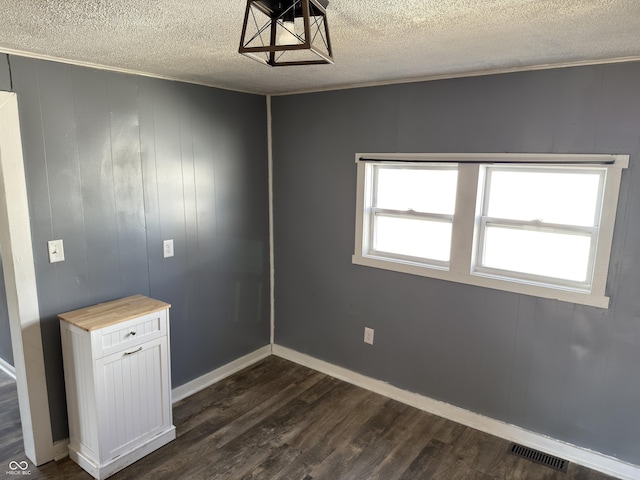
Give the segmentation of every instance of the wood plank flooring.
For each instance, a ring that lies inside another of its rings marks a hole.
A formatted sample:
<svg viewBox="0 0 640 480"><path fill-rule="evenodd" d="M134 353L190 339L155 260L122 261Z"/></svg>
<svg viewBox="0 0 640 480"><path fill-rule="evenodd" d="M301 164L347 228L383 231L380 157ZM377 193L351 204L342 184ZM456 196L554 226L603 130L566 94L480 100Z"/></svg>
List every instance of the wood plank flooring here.
<svg viewBox="0 0 640 480"><path fill-rule="evenodd" d="M115 480L209 479L276 480L361 479L372 480L465 479L482 480L499 479L602 480L612 478L570 463L567 473L558 472L507 453L508 442L421 411L279 358L272 356L174 405L174 421L178 435L177 439L111 477ZM0 378L0 476L10 460L26 460L22 447L16 448L17 404L14 387ZM30 466L32 479L53 479L86 480L92 478L67 458L38 467Z"/></svg>
<svg viewBox="0 0 640 480"><path fill-rule="evenodd" d="M15 457L24 457L23 443L18 404L17 392L14 380L2 370L0 370L0 475L3 475L9 462Z"/></svg>

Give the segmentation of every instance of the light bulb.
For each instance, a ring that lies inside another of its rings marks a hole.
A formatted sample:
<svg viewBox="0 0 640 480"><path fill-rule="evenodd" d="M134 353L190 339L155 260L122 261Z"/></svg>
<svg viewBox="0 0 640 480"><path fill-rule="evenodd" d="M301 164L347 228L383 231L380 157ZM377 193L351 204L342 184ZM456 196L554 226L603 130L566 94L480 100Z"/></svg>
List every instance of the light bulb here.
<svg viewBox="0 0 640 480"><path fill-rule="evenodd" d="M292 21L283 21L279 23L278 27L277 40L277 45L295 45L300 42L295 34L295 23Z"/></svg>

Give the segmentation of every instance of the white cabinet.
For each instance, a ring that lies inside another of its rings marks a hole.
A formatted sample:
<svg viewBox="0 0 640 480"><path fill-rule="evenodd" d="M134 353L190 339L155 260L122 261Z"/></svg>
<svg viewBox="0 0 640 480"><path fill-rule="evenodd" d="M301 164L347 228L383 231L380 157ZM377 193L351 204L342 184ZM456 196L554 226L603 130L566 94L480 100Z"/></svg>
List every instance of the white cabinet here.
<svg viewBox="0 0 640 480"><path fill-rule="evenodd" d="M58 315L60 320L70 435L69 456L96 479L104 479L174 439L176 430L172 423L169 338L169 304L139 295Z"/></svg>

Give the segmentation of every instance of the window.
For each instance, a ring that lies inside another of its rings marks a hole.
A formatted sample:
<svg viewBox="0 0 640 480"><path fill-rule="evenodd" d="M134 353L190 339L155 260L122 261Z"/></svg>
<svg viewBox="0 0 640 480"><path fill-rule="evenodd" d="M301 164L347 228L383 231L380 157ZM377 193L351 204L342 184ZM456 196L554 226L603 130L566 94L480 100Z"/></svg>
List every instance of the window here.
<svg viewBox="0 0 640 480"><path fill-rule="evenodd" d="M608 306L605 288L621 172L628 164L628 155L432 154L357 154L358 184L356 237L353 263L414 274L602 307Z"/></svg>
<svg viewBox="0 0 640 480"><path fill-rule="evenodd" d="M597 243L606 167L499 167L482 167L484 192L477 229L478 241L477 256L473 266L475 272L563 287L589 292L593 275L595 248Z"/></svg>
<svg viewBox="0 0 640 480"><path fill-rule="evenodd" d="M456 166L424 165L417 164L403 165L374 164L371 168L372 180L372 197L367 219L369 255L419 263L436 268L449 266L450 248L457 182L457 170Z"/></svg>

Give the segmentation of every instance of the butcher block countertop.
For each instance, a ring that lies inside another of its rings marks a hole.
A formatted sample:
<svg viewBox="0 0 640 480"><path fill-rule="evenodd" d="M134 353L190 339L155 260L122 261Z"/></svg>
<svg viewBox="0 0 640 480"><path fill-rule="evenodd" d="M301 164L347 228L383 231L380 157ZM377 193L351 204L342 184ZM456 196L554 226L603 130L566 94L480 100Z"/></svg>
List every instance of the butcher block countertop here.
<svg viewBox="0 0 640 480"><path fill-rule="evenodd" d="M141 295L132 296L72 311L64 313L58 315L59 318L84 330L91 331L105 327L144 315L167 309L171 306L170 304Z"/></svg>

